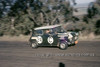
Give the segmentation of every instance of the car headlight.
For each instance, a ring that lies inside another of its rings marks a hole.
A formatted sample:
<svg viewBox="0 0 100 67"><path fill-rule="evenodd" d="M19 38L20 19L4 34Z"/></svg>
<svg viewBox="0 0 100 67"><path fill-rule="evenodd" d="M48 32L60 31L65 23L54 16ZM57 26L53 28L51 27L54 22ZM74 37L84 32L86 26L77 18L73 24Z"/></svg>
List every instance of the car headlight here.
<svg viewBox="0 0 100 67"><path fill-rule="evenodd" d="M37 37L31 37L31 39L37 39Z"/></svg>

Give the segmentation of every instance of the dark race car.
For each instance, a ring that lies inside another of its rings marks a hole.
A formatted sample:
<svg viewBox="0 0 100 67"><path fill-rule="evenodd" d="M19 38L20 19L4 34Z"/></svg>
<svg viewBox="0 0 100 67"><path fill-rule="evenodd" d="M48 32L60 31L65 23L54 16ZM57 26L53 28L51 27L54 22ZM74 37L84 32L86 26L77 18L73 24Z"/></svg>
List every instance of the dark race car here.
<svg viewBox="0 0 100 67"><path fill-rule="evenodd" d="M77 40L78 39L72 38L76 36L77 35L74 36L70 33L68 31L68 33L62 29L64 28L61 27L61 25L52 25L50 26L46 26L35 28L32 33L32 37L31 35L29 42L30 40L30 44L32 48L37 48L39 46L56 46L60 48L60 49L64 49L63 50L68 48L68 45L75 44L76 44Z"/></svg>

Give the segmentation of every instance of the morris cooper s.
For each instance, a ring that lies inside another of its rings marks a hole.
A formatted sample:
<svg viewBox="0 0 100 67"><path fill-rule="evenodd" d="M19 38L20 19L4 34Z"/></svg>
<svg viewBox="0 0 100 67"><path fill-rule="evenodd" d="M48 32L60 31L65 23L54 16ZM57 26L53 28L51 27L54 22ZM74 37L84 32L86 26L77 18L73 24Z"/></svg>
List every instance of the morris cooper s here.
<svg viewBox="0 0 100 67"><path fill-rule="evenodd" d="M29 40L30 44L32 48L36 48L40 46L56 46L63 50L67 49L68 47L68 45L76 44L77 40L77 39L74 38L76 37L71 34L73 33L69 33L68 31L68 33L62 29L64 28L61 27L61 25L53 25L49 26L46 26L34 28L34 31L33 29L32 34Z"/></svg>

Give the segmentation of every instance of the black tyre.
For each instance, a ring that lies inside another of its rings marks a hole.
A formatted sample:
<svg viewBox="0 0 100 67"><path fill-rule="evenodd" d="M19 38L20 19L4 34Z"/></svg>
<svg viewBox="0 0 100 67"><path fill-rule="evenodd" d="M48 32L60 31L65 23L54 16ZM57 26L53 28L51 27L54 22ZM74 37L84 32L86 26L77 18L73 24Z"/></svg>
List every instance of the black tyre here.
<svg viewBox="0 0 100 67"><path fill-rule="evenodd" d="M72 46L75 46L77 44L73 43Z"/></svg>
<svg viewBox="0 0 100 67"><path fill-rule="evenodd" d="M68 44L66 43L60 43L59 48L63 50L64 50L68 48Z"/></svg>
<svg viewBox="0 0 100 67"><path fill-rule="evenodd" d="M31 45L32 48L34 49L38 47L38 43L36 42L32 42Z"/></svg>

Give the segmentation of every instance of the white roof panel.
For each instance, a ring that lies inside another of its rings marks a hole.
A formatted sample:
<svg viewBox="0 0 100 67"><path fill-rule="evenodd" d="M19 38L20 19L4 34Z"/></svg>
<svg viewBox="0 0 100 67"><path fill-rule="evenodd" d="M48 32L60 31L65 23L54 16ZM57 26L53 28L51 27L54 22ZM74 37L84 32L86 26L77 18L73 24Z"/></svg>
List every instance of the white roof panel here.
<svg viewBox="0 0 100 67"><path fill-rule="evenodd" d="M34 30L46 29L54 28L62 25L49 25L51 26L46 26L34 28Z"/></svg>

